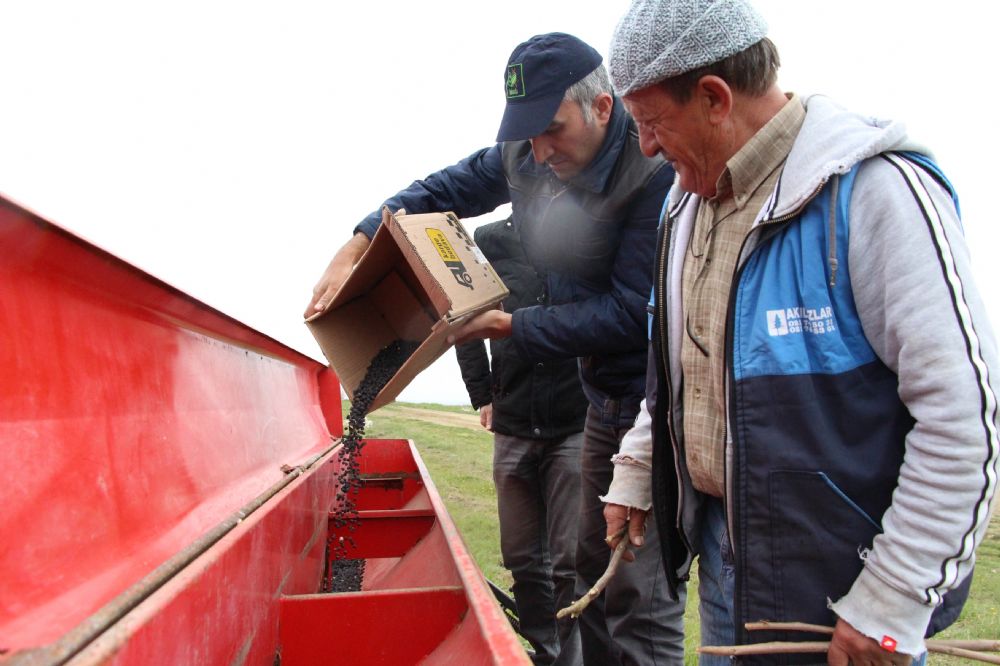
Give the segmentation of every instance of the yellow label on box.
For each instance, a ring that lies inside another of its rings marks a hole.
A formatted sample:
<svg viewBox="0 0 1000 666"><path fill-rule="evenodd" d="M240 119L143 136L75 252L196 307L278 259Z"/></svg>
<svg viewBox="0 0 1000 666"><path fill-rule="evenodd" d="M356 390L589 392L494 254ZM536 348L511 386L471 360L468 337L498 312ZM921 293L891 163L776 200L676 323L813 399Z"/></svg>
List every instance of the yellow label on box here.
<svg viewBox="0 0 1000 666"><path fill-rule="evenodd" d="M438 229L430 228L425 228L426 233L444 262L456 262L460 261L454 249L444 233Z"/></svg>
<svg viewBox="0 0 1000 666"><path fill-rule="evenodd" d="M458 284L469 289L474 289L471 276L444 233L438 229L432 228L425 228L425 231L440 256L452 274Z"/></svg>

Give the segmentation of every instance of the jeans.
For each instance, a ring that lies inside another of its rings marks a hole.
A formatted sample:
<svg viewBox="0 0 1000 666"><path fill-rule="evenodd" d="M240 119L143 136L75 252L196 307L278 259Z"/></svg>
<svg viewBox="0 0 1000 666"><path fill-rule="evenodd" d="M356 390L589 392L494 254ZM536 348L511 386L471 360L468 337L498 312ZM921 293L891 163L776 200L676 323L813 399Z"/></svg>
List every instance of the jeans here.
<svg viewBox="0 0 1000 666"><path fill-rule="evenodd" d="M583 433L576 433L563 438L531 439L495 434L493 472L497 493L503 563L513 576L513 594L517 607L521 633L534 649L534 664L552 664L562 650L561 663L573 663L579 659L579 636L572 630L575 623L570 617L556 622L556 611L573 602L580 481L579 462Z"/></svg>
<svg viewBox="0 0 1000 666"><path fill-rule="evenodd" d="M704 514L701 532L700 553L698 559L700 605L699 612L701 631L701 645L729 646L736 645L734 603L735 565L730 543L723 501L713 497L706 497L704 504ZM699 656L699 666L728 666L732 663L729 657L703 654ZM913 659L912 666L924 666L927 658L927 652ZM817 658L816 664L826 664L826 658Z"/></svg>
<svg viewBox="0 0 1000 666"><path fill-rule="evenodd" d="M684 589L680 589L680 600L672 603L668 598L662 559L654 521L651 516L647 522L644 546L637 550L635 562L622 562L602 595L593 601L579 618L584 663L590 666L683 664L683 631ZM613 473L612 455L616 453L626 429L603 426L598 412L591 406L587 413L581 467L582 479L581 514L577 563L577 598L586 593L607 568L611 552L605 542L606 524L603 514L603 502L598 498L607 492Z"/></svg>
<svg viewBox="0 0 1000 666"><path fill-rule="evenodd" d="M701 533L700 553L698 558L699 592L699 614L701 633L701 645L730 646L736 644L734 621L734 597L735 569L733 555L730 545L723 501L709 496L705 501L704 515ZM732 662L729 657L702 654L698 657L700 666L727 666Z"/></svg>

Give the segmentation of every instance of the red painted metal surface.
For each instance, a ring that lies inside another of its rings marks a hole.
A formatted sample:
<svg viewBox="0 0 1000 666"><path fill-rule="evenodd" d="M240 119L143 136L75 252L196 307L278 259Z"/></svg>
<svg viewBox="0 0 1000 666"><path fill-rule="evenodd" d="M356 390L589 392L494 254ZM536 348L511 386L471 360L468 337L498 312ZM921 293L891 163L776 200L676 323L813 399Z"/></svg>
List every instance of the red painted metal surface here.
<svg viewBox="0 0 1000 666"><path fill-rule="evenodd" d="M526 663L523 653L472 562L412 446L402 442L365 446L363 473L370 477L361 503L364 541L371 557L365 591L351 596L316 595L324 570L337 468L334 439L342 434L339 383L327 368L201 303L0 197L0 448L3 464L0 481L0 664L273 664L280 651L284 663L318 663L295 654L328 640L306 629L318 612L300 609L324 607L327 626L354 625L356 635L386 637L386 624L374 624L381 608L401 620L419 597L418 637L406 643L427 646L426 662Z"/></svg>
<svg viewBox="0 0 1000 666"><path fill-rule="evenodd" d="M360 592L319 595L287 596L282 601L280 632L282 665L291 666L326 663L361 664L368 666L389 666L397 664L450 664L493 666L530 663L510 629L455 528L412 442L401 440L368 440L360 456L360 472L363 483L358 500L360 526L355 531L331 525L331 538L352 535L358 548L348 550L348 557L367 560Z"/></svg>

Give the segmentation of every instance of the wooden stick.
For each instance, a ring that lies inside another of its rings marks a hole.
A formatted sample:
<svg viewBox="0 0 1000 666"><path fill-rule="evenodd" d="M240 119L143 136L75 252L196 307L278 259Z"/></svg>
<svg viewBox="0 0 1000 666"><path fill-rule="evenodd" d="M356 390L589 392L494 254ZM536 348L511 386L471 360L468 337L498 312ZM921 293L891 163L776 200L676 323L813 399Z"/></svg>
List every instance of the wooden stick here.
<svg viewBox="0 0 1000 666"><path fill-rule="evenodd" d="M971 639L966 640L950 639L929 639L925 642L942 647L953 647L984 652L1000 652L1000 640L993 640Z"/></svg>
<svg viewBox="0 0 1000 666"><path fill-rule="evenodd" d="M931 641L926 641L928 645L928 650L932 652L962 657L969 659L987 663L1000 664L1000 656L990 654L983 652L951 646L943 646L939 645L935 646L930 645Z"/></svg>
<svg viewBox="0 0 1000 666"><path fill-rule="evenodd" d="M761 630L778 631L799 631L832 635L834 632L834 627L798 622L776 622L765 620L745 623L745 628L749 631Z"/></svg>
<svg viewBox="0 0 1000 666"><path fill-rule="evenodd" d="M737 656L757 654L818 653L828 652L829 642L821 642L772 642L734 646L702 646L697 649L698 653L726 656ZM991 664L1000 664L1000 656L977 651L950 646L932 645L928 640L927 645L929 651L937 653L950 655Z"/></svg>
<svg viewBox="0 0 1000 666"><path fill-rule="evenodd" d="M944 652L943 650L934 648L956 648L981 652L1000 652L1000 640L980 639L963 640L955 639L929 639L925 641L929 651ZM749 622L744 625L748 631L762 630L779 631L799 631L833 635L834 627L798 622L776 622L764 620L757 622Z"/></svg>
<svg viewBox="0 0 1000 666"><path fill-rule="evenodd" d="M569 606L558 611L556 617L561 619L567 616L575 618L579 616L594 598L600 595L616 571L628 544L627 525L607 541L610 541L619 537L620 541L612 553L607 569L588 592Z"/></svg>
<svg viewBox="0 0 1000 666"><path fill-rule="evenodd" d="M702 646L697 649L698 653L727 656L737 656L753 654L817 653L826 653L830 643L826 641L804 642L777 642L771 642L733 646Z"/></svg>
<svg viewBox="0 0 1000 666"><path fill-rule="evenodd" d="M828 652L829 642L824 641L786 642L777 641L756 644L733 646L703 646L697 649L698 653L726 656L738 656L756 654L822 653ZM925 642L929 652L951 655L986 663L1000 664L1000 656L943 643L983 644L990 648L995 647L995 641L939 641L929 640ZM784 624L795 624L809 627L806 631L815 632L817 625L805 625L801 623L764 623L771 629ZM755 629L760 629L759 623L752 623Z"/></svg>

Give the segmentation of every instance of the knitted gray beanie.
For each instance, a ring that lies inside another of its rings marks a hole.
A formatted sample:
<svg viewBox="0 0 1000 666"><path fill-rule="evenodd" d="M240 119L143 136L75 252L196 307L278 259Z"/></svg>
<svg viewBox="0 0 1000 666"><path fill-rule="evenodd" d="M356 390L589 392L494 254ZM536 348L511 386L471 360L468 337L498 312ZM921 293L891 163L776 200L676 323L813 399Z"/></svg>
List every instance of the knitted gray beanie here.
<svg viewBox="0 0 1000 666"><path fill-rule="evenodd" d="M762 16L744 0L633 0L632 5L618 24L612 39L608 69L618 96L624 96L663 80L724 59L749 47L766 36L767 26Z"/></svg>

